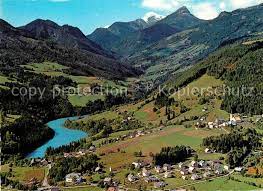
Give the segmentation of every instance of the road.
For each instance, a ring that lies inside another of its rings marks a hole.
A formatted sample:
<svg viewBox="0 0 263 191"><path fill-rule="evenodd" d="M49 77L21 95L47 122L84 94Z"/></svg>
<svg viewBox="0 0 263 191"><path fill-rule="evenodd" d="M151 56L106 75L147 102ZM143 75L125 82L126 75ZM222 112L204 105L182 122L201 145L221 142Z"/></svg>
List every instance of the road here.
<svg viewBox="0 0 263 191"><path fill-rule="evenodd" d="M49 171L51 168L51 164L49 164L47 165L48 169L46 174L45 172L45 176L44 179L42 183L42 187L50 187L49 183L48 182L48 177L47 179L49 172Z"/></svg>

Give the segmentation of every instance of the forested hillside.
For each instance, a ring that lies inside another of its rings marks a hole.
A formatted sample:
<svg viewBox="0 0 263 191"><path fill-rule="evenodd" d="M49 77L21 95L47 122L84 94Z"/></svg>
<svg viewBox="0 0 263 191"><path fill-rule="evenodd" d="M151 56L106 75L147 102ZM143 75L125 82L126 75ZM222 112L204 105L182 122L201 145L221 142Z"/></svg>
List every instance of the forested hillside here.
<svg viewBox="0 0 263 191"><path fill-rule="evenodd" d="M262 83L263 79L263 66L262 68L263 60L263 43L259 41L251 44L249 43L229 45L223 47L208 57L208 58L184 72L177 74L173 79L168 82L168 86L171 87L179 88L200 77L206 73L220 79L224 80L227 85L223 101L222 108L223 109L231 113L261 114L263 113L263 105L262 107L263 99L262 97L263 89Z"/></svg>

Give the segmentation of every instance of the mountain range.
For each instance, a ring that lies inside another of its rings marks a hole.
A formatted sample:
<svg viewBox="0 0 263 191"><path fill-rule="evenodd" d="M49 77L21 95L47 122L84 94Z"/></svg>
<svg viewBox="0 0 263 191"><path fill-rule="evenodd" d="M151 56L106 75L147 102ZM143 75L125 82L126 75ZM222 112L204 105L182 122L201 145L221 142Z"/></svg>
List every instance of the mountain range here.
<svg viewBox="0 0 263 191"><path fill-rule="evenodd" d="M11 66L15 66L32 62L41 62L47 60L57 62L72 68L71 72L78 74L85 75L101 76L109 78L122 78L140 75L142 70L144 74L141 79L148 80L152 80L158 84L168 79L171 75L181 71L202 59L220 47L238 40L246 39L261 38L263 29L263 4L243 9L239 9L232 12L222 12L217 18L207 21L199 19L193 15L186 7L182 7L175 12L165 17L154 15L150 15L146 18L128 22L117 22L106 28L98 28L92 34L85 36L78 28L67 25L60 26L52 21L38 19L24 26L15 28L3 20L0 20L0 35L1 43L0 47L1 59L1 67L6 69Z"/></svg>
<svg viewBox="0 0 263 191"><path fill-rule="evenodd" d="M67 25L61 26L51 21L38 19L24 26L16 28L12 26L4 20L0 20L0 52L1 56L0 61L0 66L2 71L10 70L14 70L17 66L30 63L40 63L46 61L56 62L71 68L70 72L77 75L83 75L100 76L108 78L120 78L137 75L139 73L130 66L123 64L114 58L114 56L110 52L103 49L98 45L85 37L85 36L78 28Z"/></svg>
<svg viewBox="0 0 263 191"><path fill-rule="evenodd" d="M230 12L222 12L216 19L205 21L199 19L192 15L186 7L182 7L174 13L156 22L155 24L143 29L138 30L132 34L126 34L106 47L99 42L102 41L105 43L103 35L97 34L96 31L90 35L88 37L106 49L116 52L124 60L132 65L144 70L145 73L144 78L147 80L153 80L159 83L166 80L173 74L195 63L204 58L210 53L214 51L218 48L234 41L249 38L261 38L263 29L263 4L251 7L237 10ZM96 37L100 39L100 41L95 41Z"/></svg>
<svg viewBox="0 0 263 191"><path fill-rule="evenodd" d="M172 14L164 18L160 17L153 16L148 18L147 22L141 19L135 21L127 22L117 22L113 24L108 28L101 28L97 29L91 34L87 36L90 39L109 51L113 51L122 56L128 56L134 53L139 50L144 49L147 45L151 44L171 35L182 31L195 26L206 21L204 21L199 19L192 15L186 7L182 7Z"/></svg>

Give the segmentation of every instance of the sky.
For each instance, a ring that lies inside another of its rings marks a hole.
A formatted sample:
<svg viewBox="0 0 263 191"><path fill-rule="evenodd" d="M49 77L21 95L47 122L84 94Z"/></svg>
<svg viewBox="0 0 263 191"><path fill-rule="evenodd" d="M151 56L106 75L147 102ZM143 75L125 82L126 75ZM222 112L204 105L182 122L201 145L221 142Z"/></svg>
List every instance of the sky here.
<svg viewBox="0 0 263 191"><path fill-rule="evenodd" d="M166 16L172 13L182 6L186 6L192 13L199 18L208 20L217 17L220 12L225 11L231 11L239 8L243 8L263 3L263 0L0 0L0 17L16 27L24 25L38 18L51 20L61 25L68 24L80 28L84 34L89 34L99 27L106 27L117 21L130 21L139 18L143 18L146 14L150 15L154 13L158 14L162 16Z"/></svg>

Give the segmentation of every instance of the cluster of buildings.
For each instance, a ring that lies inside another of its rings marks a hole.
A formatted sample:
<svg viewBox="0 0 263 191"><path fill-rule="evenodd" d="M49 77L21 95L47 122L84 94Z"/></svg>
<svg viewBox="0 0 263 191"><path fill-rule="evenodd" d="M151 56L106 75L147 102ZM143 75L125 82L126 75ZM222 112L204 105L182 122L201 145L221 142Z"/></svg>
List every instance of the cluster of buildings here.
<svg viewBox="0 0 263 191"><path fill-rule="evenodd" d="M208 128L212 129L217 128L222 128L230 126L236 126L243 121L240 114L230 114L229 120L222 119L218 118L214 121L211 121L207 122L205 117L201 117L196 124L196 128Z"/></svg>
<svg viewBox="0 0 263 191"><path fill-rule="evenodd" d="M164 180L170 178L174 178L177 176L185 180L191 179L192 180L197 180L206 179L218 176L221 176L230 173L230 168L228 165L224 165L220 160L210 160L208 161L202 160L198 161L192 161L188 163L180 163L176 165L165 164L161 166L157 166L153 167L150 165L146 165L142 163L138 162L133 162L132 165L138 170L139 168L140 172L137 174L131 173L127 176L127 180L131 183L135 183L141 180L145 181L147 183L153 183L155 188L162 188L167 185ZM240 172L242 168L238 167L233 170Z"/></svg>
<svg viewBox="0 0 263 191"><path fill-rule="evenodd" d="M137 174L138 175L130 174L127 177L127 178L129 182L134 183L141 179L147 183L153 183L154 187L157 188L162 188L166 186L167 184L159 177L161 176L156 176L152 171L151 165L137 162L133 162L132 164L136 169L140 169L142 171ZM168 164L164 164L163 166L156 166L154 167L154 171L158 174L162 176L162 178L171 178L175 175L174 174L172 171L172 166Z"/></svg>
<svg viewBox="0 0 263 191"><path fill-rule="evenodd" d="M50 164L52 164L53 161L50 159L42 158L44 159L40 158L32 158L30 162L29 166L43 166L44 167Z"/></svg>
<svg viewBox="0 0 263 191"><path fill-rule="evenodd" d="M96 147L94 146L90 146L90 148L88 149L81 149L77 152L63 153L64 158L69 158L74 157L78 158L83 156L87 154L94 153L96 151Z"/></svg>
<svg viewBox="0 0 263 191"><path fill-rule="evenodd" d="M202 161L191 161L190 164L179 163L178 165L180 172L181 176L182 174L182 179L187 180L185 179L199 180L204 178L205 179L214 176L219 176L229 172L230 168L228 165L223 165L220 160L208 161L200 160Z"/></svg>

